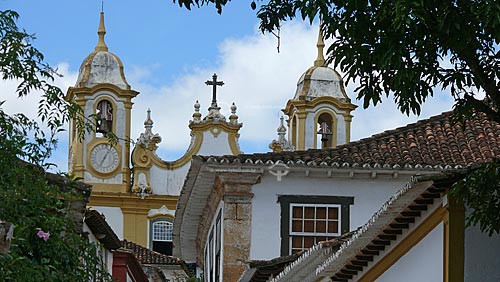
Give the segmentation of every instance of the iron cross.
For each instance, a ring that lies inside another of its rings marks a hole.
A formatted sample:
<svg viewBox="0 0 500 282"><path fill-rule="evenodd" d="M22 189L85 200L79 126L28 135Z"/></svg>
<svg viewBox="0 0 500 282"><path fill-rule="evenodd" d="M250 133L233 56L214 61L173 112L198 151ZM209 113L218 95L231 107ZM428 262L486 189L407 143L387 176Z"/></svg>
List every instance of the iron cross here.
<svg viewBox="0 0 500 282"><path fill-rule="evenodd" d="M217 75L214 73L212 77L212 81L208 80L204 83L207 85L212 85L213 87L213 94L212 103L212 107L217 107L216 92L216 87L219 86L223 86L224 84L224 82L222 81L217 81Z"/></svg>

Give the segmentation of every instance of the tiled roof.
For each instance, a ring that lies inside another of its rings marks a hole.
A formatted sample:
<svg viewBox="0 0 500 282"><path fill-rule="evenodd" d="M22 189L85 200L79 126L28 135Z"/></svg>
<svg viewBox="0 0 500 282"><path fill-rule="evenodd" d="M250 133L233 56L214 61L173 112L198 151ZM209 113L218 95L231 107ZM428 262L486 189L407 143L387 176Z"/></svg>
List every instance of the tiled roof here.
<svg viewBox="0 0 500 282"><path fill-rule="evenodd" d="M299 252L299 253L287 256L275 258L270 260L253 260L248 263L250 269L254 269L253 273L244 279L239 281L250 282L265 282L272 278L276 276L284 270L284 268L292 263L302 256L303 252ZM344 233L344 234L336 238L318 243L321 247L322 250L328 248L332 251L337 251L341 244L345 242L351 238L355 231Z"/></svg>
<svg viewBox="0 0 500 282"><path fill-rule="evenodd" d="M122 244L123 248L127 249L132 251L138 260L142 264L154 264L159 265L157 264L170 265L180 265L185 267L184 261L178 258L162 254L151 250L132 242L123 239Z"/></svg>
<svg viewBox="0 0 500 282"><path fill-rule="evenodd" d="M249 282L266 282L271 277L273 277L280 273L287 265L294 261L299 257L301 253L290 255L288 256L280 257L270 260L253 260L248 263L250 268L245 271L248 272L248 277L241 279L240 277L240 281ZM246 276L244 273L242 278Z"/></svg>
<svg viewBox="0 0 500 282"><path fill-rule="evenodd" d="M395 129L386 131L333 149L312 149L304 151L283 152L277 153L243 154L238 156L202 157L203 161L217 163L266 164L282 163L292 167L301 165L314 166L379 168L459 168L474 164L491 161L495 156L500 156L500 125L487 119L485 115L477 114L466 122L465 127L458 123L452 123L452 112L444 112L442 114Z"/></svg>

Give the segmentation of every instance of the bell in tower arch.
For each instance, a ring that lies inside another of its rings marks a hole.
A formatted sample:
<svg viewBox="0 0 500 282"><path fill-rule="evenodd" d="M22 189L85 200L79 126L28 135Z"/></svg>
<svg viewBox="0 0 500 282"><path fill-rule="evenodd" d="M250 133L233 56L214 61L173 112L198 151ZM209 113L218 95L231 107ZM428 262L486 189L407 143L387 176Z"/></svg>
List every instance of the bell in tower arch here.
<svg viewBox="0 0 500 282"><path fill-rule="evenodd" d="M112 105L109 101L105 100L98 102L97 109L97 119L98 117L96 132L101 133L105 136L108 132L112 132L113 118L113 109Z"/></svg>

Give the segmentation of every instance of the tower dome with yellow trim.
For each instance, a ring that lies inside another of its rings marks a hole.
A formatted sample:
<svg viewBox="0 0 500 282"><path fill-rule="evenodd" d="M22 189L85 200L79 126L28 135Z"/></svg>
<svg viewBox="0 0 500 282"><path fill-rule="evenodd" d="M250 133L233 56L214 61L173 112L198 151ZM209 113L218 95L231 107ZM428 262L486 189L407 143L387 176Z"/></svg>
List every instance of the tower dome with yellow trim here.
<svg viewBox="0 0 500 282"><path fill-rule="evenodd" d="M349 100L344 88L344 84L342 78L338 72L327 66L326 61L323 54L323 50L325 45L322 36L321 30L320 30L317 43L318 53L317 59L314 61L314 65L307 70L299 79L297 85L297 89L294 98L296 100L311 100L318 97L328 96L336 98L343 102L348 102Z"/></svg>
<svg viewBox="0 0 500 282"><path fill-rule="evenodd" d="M92 87L99 84L108 83L115 85L124 90L129 90L130 86L126 80L123 69L123 64L118 56L108 51L108 48L104 40L104 36L106 33L104 22L104 12L101 12L98 33L99 39L94 51L85 58L80 67L76 85L76 87Z"/></svg>

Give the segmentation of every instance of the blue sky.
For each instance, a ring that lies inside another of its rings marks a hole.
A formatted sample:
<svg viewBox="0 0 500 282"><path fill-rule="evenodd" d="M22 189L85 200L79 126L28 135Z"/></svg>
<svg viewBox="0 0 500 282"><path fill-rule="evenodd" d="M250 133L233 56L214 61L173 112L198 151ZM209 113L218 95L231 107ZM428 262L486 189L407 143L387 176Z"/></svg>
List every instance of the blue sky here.
<svg viewBox="0 0 500 282"><path fill-rule="evenodd" d="M159 155L166 160L174 160L184 153L189 143L188 122L191 118L194 101L200 100L203 115L209 105L211 92L204 84L215 71L226 84L219 91L219 100L223 113L228 115L230 104L234 101L238 107L238 114L244 125L241 131L240 146L245 153L269 151L268 145L276 136L280 111L293 96L298 78L313 62L316 56L317 26L312 26L299 20L288 22L283 27L279 54L276 50L277 40L271 35L262 35L258 29L258 21L250 6L250 1L231 1L220 16L212 6L189 11L168 0L133 1L129 0L109 0L104 3L106 30L106 42L110 51L121 57L129 84L141 93L135 100L133 111L132 136L138 137L142 130L147 108L151 108L155 123L153 131L160 134L163 140L160 146ZM94 48L97 42L97 30L101 1L23 0L0 0L0 8L13 9L20 13L19 25L37 36L35 44L45 55L48 62L57 67L64 76L55 82L64 90L75 83L78 69L82 61ZM407 117L399 113L390 99L377 106L365 110L360 107L353 112L352 141L451 109L452 100L448 94L437 93L425 106L421 117ZM11 113L22 111L36 117L36 93L19 103L13 94L15 82L0 82L0 100L6 100L5 109ZM67 158L67 134L59 135L60 145L52 160L59 165L60 170L65 171ZM348 94L356 105L355 83L347 86Z"/></svg>

